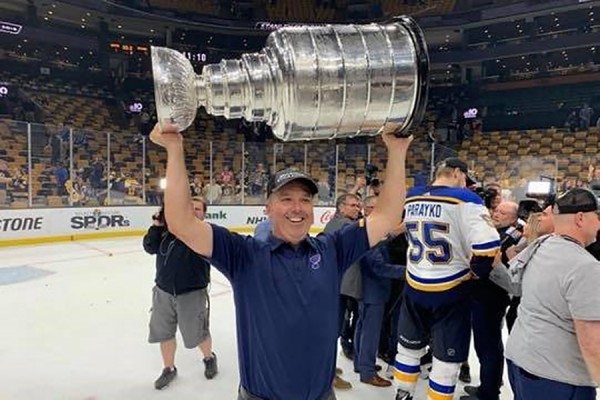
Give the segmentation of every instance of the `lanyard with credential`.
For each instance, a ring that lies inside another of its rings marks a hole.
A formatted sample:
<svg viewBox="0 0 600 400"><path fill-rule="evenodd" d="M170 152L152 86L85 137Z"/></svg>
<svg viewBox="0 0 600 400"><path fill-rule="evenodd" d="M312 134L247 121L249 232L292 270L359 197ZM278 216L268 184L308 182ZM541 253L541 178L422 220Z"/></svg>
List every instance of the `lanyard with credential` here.
<svg viewBox="0 0 600 400"><path fill-rule="evenodd" d="M511 277L514 281L515 276L519 274L519 280L521 279L524 271L531 261L543 243L550 238L558 236L565 240L575 244L580 247L582 247L580 242L574 238L568 235L562 234L551 234L537 242L529 255L525 260L521 261L519 260L517 264L514 268L509 269Z"/></svg>

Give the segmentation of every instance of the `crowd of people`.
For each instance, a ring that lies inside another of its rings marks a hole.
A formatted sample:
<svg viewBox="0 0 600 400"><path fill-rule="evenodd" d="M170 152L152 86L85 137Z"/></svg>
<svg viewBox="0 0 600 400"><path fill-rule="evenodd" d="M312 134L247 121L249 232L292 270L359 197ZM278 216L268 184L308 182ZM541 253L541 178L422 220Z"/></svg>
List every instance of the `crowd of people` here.
<svg viewBox="0 0 600 400"><path fill-rule="evenodd" d="M162 129L156 126L150 140L168 150L167 177L170 183L165 192L164 221L169 221L168 235L198 257L196 263L207 268L207 261L231 281L235 299L240 377L239 399L335 399L335 390L353 389L336 364L339 338L342 355L353 360L354 371L363 383L378 387L396 386L396 400L414 400L417 381L427 378L427 399L452 399L459 379L470 383L467 361L471 336L479 363L479 386L464 386L466 400L499 400L503 384L503 372L506 364L515 399L594 399L600 377L600 347L595 339L600 333L600 297L595 289L600 273L600 256L596 242L600 231L600 204L594 192L577 186L524 212L517 202L502 197L502 187L495 187L493 198L485 199L470 188L475 183L465 162L451 157L437 165L433 183L406 191L405 161L410 139L389 135L396 127L388 127L383 136L389 155L384 183L376 196L365 192L365 186L344 193L336 199L336 214L320 236L312 237L307 233L313 222L313 204L320 187L309 175L291 168L276 172L267 182L266 220L258 226L254 237L244 237L203 221L198 211L207 204L191 198L184 160L183 137L169 125ZM171 357L166 359L160 380L177 373ZM502 331L505 319L510 333L505 352ZM389 364L388 371L381 371L376 362L377 356ZM214 356L213 350L200 348L206 360ZM173 327L160 339L172 341ZM157 260L157 288L163 264ZM186 342L186 347L197 347L200 340ZM152 226L146 238L158 227ZM263 285L266 279L275 285Z"/></svg>

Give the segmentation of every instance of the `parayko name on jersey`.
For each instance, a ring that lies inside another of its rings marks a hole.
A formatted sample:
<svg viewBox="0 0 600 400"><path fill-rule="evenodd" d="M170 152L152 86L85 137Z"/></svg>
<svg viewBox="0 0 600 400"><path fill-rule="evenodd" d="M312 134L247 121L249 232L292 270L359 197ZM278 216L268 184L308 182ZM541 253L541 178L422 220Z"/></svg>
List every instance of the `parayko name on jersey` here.
<svg viewBox="0 0 600 400"><path fill-rule="evenodd" d="M431 217L440 218L442 214L442 206L439 204L430 204L419 203L415 204L410 204L406 205L406 217Z"/></svg>

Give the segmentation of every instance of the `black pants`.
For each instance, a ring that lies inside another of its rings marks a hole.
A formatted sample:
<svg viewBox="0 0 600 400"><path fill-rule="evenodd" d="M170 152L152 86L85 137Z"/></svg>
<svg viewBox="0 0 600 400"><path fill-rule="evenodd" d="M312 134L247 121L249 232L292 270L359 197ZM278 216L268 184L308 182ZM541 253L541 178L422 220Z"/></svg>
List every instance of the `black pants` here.
<svg viewBox="0 0 600 400"><path fill-rule="evenodd" d="M509 308L506 314L506 318L507 328L509 333L511 332L517 318L517 313L518 307L520 303L520 297L514 297L510 300L509 307Z"/></svg>
<svg viewBox="0 0 600 400"><path fill-rule="evenodd" d="M359 311L358 301L352 297L344 295L340 295L340 300L339 321L341 345L344 352L348 354L353 354L353 343Z"/></svg>
<svg viewBox="0 0 600 400"><path fill-rule="evenodd" d="M385 306L384 319L382 323L378 349L378 353L382 360L389 364L393 364L396 356L398 339L398 325L400 310L400 304L402 300L402 295L404 288L404 281L400 280L395 280L392 287L392 291L389 299Z"/></svg>
<svg viewBox="0 0 600 400"><path fill-rule="evenodd" d="M249 393L244 387L240 385L238 393L238 396L237 400L267 400ZM336 400L335 394L332 389L328 394L327 394L319 400Z"/></svg>
<svg viewBox="0 0 600 400"><path fill-rule="evenodd" d="M480 364L480 378L481 384L479 390L479 396L481 400L495 400L499 399L500 388L502 384L502 380L504 365L503 344L501 330L503 320L509 300L506 292L502 293L495 293L478 291L474 296L471 304L474 345Z"/></svg>

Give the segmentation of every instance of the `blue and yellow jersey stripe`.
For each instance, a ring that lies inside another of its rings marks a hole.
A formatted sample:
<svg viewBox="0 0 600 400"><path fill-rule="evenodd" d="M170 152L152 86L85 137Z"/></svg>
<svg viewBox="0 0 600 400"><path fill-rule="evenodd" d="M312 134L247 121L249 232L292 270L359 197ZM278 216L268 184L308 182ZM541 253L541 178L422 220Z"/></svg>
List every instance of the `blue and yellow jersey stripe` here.
<svg viewBox="0 0 600 400"><path fill-rule="evenodd" d="M393 372L395 380L405 384L413 384L417 382L419 378L420 372L420 366L418 365L414 366L401 363L399 361L395 361L394 366L394 372Z"/></svg>
<svg viewBox="0 0 600 400"><path fill-rule="evenodd" d="M490 242L480 244L476 244L472 246L472 254L475 256L482 256L495 257L498 253L500 251L501 243L498 239Z"/></svg>
<svg viewBox="0 0 600 400"><path fill-rule="evenodd" d="M470 190L465 188L437 186L421 186L411 189L407 194L407 199L420 197L425 198L451 199L457 201L465 203L470 203L483 205L483 201L477 194Z"/></svg>
<svg viewBox="0 0 600 400"><path fill-rule="evenodd" d="M446 277L438 278L421 278L411 274L407 269L406 280L409 285L417 290L429 292L442 292L453 288L459 285L463 282L469 279L470 268L466 268L455 274Z"/></svg>
<svg viewBox="0 0 600 400"><path fill-rule="evenodd" d="M452 400L454 396L455 389L455 385L451 386L439 384L430 379L429 384L427 391L427 399L436 400Z"/></svg>

